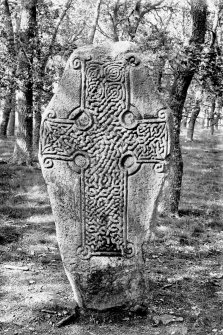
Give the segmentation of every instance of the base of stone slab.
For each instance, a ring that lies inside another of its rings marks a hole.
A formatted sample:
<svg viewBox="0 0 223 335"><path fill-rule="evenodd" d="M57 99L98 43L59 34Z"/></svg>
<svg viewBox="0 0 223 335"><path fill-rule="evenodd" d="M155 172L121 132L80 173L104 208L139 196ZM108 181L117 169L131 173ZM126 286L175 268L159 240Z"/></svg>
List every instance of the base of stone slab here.
<svg viewBox="0 0 223 335"><path fill-rule="evenodd" d="M138 318L143 318L147 316L148 312L148 308L144 305L135 305L130 308L126 306L122 306L110 308L102 310L88 309L80 309L80 311L79 318L75 321L78 322L86 322L101 323L120 322Z"/></svg>
<svg viewBox="0 0 223 335"><path fill-rule="evenodd" d="M144 267L126 266L125 265L113 267L109 265L103 268L94 268L89 271L68 271L66 268L66 273L73 289L74 298L78 306L86 310L103 311L107 311L113 309L122 308L130 310L136 306L144 305L144 301L146 297L146 287L144 275Z"/></svg>
<svg viewBox="0 0 223 335"><path fill-rule="evenodd" d="M119 322L126 321L139 318L141 319L147 317L148 311L148 306L141 304L141 305L137 304L130 307L128 306L119 306L106 309L102 310L93 309L89 308L81 308L76 305L73 309L73 312L69 315L65 317L56 324L57 328L60 328L71 324L86 323L104 323Z"/></svg>

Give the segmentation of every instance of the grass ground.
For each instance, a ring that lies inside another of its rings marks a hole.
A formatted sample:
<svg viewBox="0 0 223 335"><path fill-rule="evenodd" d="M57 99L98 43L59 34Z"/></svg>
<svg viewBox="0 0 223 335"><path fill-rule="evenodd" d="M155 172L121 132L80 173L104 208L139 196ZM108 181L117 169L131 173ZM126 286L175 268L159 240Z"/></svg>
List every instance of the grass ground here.
<svg viewBox="0 0 223 335"><path fill-rule="evenodd" d="M110 334L146 335L187 335L223 334L223 197L223 133L219 131L212 137L204 130L198 132L193 143L186 141L183 132L182 141L184 164L184 175L180 208L180 218L159 217L147 255L146 274L151 287L147 299L147 309L145 315L119 311L119 318L115 313L111 314L89 315L75 323L60 328L56 326L58 322L71 314L73 303L71 290L63 269L56 240L54 224L46 189L40 170L34 168L20 167L4 164L12 151L13 141L0 141L0 153L3 161L0 161L0 328L0 334L17 335L21 334L92 335Z"/></svg>

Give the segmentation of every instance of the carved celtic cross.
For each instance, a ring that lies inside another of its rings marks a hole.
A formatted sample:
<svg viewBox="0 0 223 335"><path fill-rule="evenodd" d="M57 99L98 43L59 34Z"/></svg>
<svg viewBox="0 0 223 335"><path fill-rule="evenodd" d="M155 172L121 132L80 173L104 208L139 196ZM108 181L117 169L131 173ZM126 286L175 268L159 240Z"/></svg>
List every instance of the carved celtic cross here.
<svg viewBox="0 0 223 335"><path fill-rule="evenodd" d="M131 257L134 253L133 245L128 240L128 183L131 176L139 171L143 164L152 163L156 172L163 172L166 157L169 153L169 146L168 131L164 111L160 110L155 117L143 118L137 108L131 104L130 70L131 66L138 66L138 62L133 55L122 61L109 61L103 62L86 59L75 58L73 62L73 68L81 73L81 89L79 106L70 112L69 117L65 119L59 118L51 113L43 122L41 138L41 151L44 167L52 168L55 160L69 161L73 162L73 170L79 175L80 185L80 218L82 234L81 238L83 244L79 246L78 252L81 258L88 258L92 256L120 256Z"/></svg>

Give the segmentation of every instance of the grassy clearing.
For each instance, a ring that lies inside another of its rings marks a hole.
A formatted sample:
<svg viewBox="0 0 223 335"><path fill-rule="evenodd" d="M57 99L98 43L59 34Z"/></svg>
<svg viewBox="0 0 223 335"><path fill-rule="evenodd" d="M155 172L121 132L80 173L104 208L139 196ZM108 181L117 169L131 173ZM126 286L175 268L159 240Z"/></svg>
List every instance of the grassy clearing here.
<svg viewBox="0 0 223 335"><path fill-rule="evenodd" d="M0 164L0 264L0 331L4 334L81 334L85 335L116 334L145 334L150 335L167 334L223 334L223 315L222 311L223 293L223 265L222 261L223 243L223 180L222 176L223 154L222 132L218 132L212 137L205 131L199 131L194 142L187 142L183 133L182 140L184 163L184 175L179 219L162 216L158 218L152 241L148 247L147 262L145 269L150 288L147 294L146 315L121 311L111 314L89 315L75 324L59 329L53 326L60 320L72 312L72 293L63 269L56 240L54 223L44 182L39 169L11 166ZM0 151L4 157L9 158L12 148L12 141L1 142Z"/></svg>

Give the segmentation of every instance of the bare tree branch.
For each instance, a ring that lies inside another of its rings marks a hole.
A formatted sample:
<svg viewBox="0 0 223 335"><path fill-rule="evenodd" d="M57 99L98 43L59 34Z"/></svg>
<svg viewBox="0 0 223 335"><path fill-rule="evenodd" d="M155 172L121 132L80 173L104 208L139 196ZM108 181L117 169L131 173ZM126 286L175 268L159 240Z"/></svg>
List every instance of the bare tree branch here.
<svg viewBox="0 0 223 335"><path fill-rule="evenodd" d="M12 23L11 13L9 8L9 4L8 0L3 0L4 13L5 19L5 25L7 37L8 44L7 45L8 50L11 55L14 56L16 55L15 44L15 38L14 31Z"/></svg>
<svg viewBox="0 0 223 335"><path fill-rule="evenodd" d="M106 34L102 28L98 25L98 29L101 34L107 38L113 40L113 37L108 35L109 34Z"/></svg>
<svg viewBox="0 0 223 335"><path fill-rule="evenodd" d="M44 71L45 68L50 55L51 55L52 50L56 39L59 28L67 12L70 8L73 1L74 0L67 0L66 4L65 5L64 9L59 18L53 34L51 40L50 44L49 45L48 51L45 56L42 62L42 70Z"/></svg>
<svg viewBox="0 0 223 335"><path fill-rule="evenodd" d="M211 49L214 46L217 41L217 30L220 20L220 16L222 12L223 7L218 6L218 7L214 12L214 17L212 29L210 29L212 33L212 35L210 47Z"/></svg>
<svg viewBox="0 0 223 335"><path fill-rule="evenodd" d="M100 9L102 1L103 0L97 0L95 12L93 25L89 35L89 43L92 44L93 44L94 39L96 31L96 30L98 23L100 13Z"/></svg>
<svg viewBox="0 0 223 335"><path fill-rule="evenodd" d="M145 5L144 9L145 7L144 11L141 12L141 17L142 17L149 12L155 9L161 8L162 7L158 7L164 2L164 0L160 0L153 4L149 3L146 5Z"/></svg>
<svg viewBox="0 0 223 335"><path fill-rule="evenodd" d="M142 6L141 1L141 0L138 0L135 5L135 7L131 14L131 17L128 18L129 26L129 34L131 38L132 41L135 37L140 24L142 21L145 15L154 10L161 9L161 7L159 7L164 1L165 0L160 0L152 4L153 3L149 2L146 5Z"/></svg>
<svg viewBox="0 0 223 335"><path fill-rule="evenodd" d="M18 38L18 42L21 49L25 57L27 62L30 66L31 69L33 65L28 56L22 42L20 38Z"/></svg>

